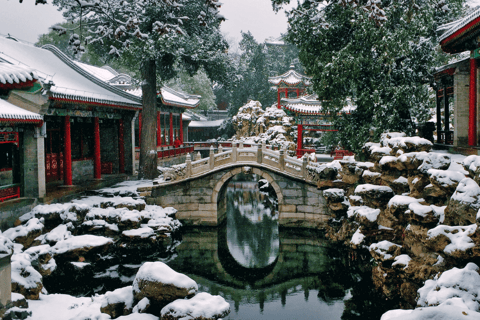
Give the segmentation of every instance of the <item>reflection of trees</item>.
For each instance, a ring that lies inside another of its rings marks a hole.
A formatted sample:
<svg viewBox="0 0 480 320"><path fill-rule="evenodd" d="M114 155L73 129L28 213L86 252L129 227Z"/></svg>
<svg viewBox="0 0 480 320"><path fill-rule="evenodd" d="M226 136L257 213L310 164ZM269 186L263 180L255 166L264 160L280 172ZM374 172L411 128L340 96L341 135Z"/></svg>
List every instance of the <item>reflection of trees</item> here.
<svg viewBox="0 0 480 320"><path fill-rule="evenodd" d="M312 283L311 289L318 289L318 298L328 303L344 298L349 291L351 297L345 300L345 308L341 320L379 319L384 312L397 307L395 301L387 301L374 286L371 279L371 270L370 255L367 251L363 252L354 252L341 244L329 243L325 248L325 253L328 260L327 269L318 275L318 283Z"/></svg>
<svg viewBox="0 0 480 320"><path fill-rule="evenodd" d="M227 234L228 246L231 254L240 265L251 268L255 267L258 268L266 267L273 262L278 254L279 248L278 223L276 219L272 219L272 209L267 197L259 192L257 177L252 178L243 176L235 176L227 187Z"/></svg>

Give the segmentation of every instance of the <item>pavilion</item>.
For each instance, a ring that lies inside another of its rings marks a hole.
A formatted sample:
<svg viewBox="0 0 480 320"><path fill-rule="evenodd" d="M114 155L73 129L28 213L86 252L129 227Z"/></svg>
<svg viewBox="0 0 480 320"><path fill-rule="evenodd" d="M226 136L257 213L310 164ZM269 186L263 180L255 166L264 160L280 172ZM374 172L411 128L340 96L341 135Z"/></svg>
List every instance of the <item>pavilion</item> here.
<svg viewBox="0 0 480 320"><path fill-rule="evenodd" d="M24 159L22 166L30 168L28 181L25 182L25 188L32 188L37 185L36 192L29 192L28 197L41 198L45 197L46 183L59 182L66 186L72 186L74 181L84 181L90 179L101 179L103 174L134 174L133 123L136 115L141 109L141 99L102 81L80 67L54 46L48 45L41 48L10 38L0 37L0 64L10 66L20 66L34 71L36 81L30 80L30 88L11 86L2 91L2 98L12 105L39 115L43 121L42 128L30 134L24 129L23 139L36 139L35 148L24 148L20 153L19 159Z"/></svg>
<svg viewBox="0 0 480 320"><path fill-rule="evenodd" d="M480 9L473 9L460 19L444 25L438 28L440 46L444 52L452 54L470 52L470 56L437 69L435 73L437 98L437 144L442 144L450 146L455 150L470 154L478 154L478 148L480 129L478 123L479 87L478 82L478 64L477 60L480 56ZM453 101L453 131L451 130L450 117L450 105Z"/></svg>

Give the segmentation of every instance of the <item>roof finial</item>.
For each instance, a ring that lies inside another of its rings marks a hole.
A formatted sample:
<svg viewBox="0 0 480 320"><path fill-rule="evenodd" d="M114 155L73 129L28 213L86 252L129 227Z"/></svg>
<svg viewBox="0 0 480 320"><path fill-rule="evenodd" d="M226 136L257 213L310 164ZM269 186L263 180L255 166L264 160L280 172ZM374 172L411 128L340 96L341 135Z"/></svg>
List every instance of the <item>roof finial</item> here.
<svg viewBox="0 0 480 320"><path fill-rule="evenodd" d="M295 69L295 65L292 63L291 62L290 69L294 70L292 69Z"/></svg>

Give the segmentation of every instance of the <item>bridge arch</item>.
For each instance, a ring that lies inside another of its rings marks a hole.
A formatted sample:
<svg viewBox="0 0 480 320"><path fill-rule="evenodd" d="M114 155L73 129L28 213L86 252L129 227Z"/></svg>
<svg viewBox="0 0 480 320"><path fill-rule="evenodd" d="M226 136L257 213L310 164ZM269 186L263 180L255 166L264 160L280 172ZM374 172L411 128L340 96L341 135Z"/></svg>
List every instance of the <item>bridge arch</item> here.
<svg viewBox="0 0 480 320"><path fill-rule="evenodd" d="M226 217L224 210L219 210L218 206L226 206L226 202L222 203L222 195L225 190L226 183L234 176L247 169L267 180L276 192L278 203L278 219L280 226L311 228L321 228L326 225L331 216L323 195L323 191L299 178L292 177L282 172L276 172L275 168L266 167L257 163L237 163L233 165L226 165L200 175L179 180L168 181L148 188L145 198L147 204L154 204L164 207L171 206L178 210L175 217L186 225L219 226Z"/></svg>
<svg viewBox="0 0 480 320"><path fill-rule="evenodd" d="M238 167L225 172L224 174L216 184L213 190L212 197L212 203L218 203L218 197L224 185L226 185L231 178L236 175L243 171L243 167ZM277 196L278 204L283 206L284 202L282 190L272 177L266 172L257 168L252 168L252 174L256 174L267 180L267 181L274 189Z"/></svg>

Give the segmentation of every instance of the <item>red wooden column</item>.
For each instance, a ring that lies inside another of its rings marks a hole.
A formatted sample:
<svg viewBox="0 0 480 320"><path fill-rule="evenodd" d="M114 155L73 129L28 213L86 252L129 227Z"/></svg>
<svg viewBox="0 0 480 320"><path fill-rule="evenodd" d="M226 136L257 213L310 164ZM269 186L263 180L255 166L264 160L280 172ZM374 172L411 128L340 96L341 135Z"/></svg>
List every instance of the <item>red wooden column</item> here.
<svg viewBox="0 0 480 320"><path fill-rule="evenodd" d="M123 119L119 119L119 136L118 140L119 144L119 172L121 173L125 173L125 154L124 135L124 124Z"/></svg>
<svg viewBox="0 0 480 320"><path fill-rule="evenodd" d="M161 112L157 111L157 146L160 146L161 144L161 126L160 117L160 113Z"/></svg>
<svg viewBox="0 0 480 320"><path fill-rule="evenodd" d="M278 100L278 107L277 105L278 109L282 108L280 106L280 89L277 90Z"/></svg>
<svg viewBox="0 0 480 320"><path fill-rule="evenodd" d="M477 117L476 113L477 87L476 79L477 71L477 63L475 59L471 57L470 62L470 72L469 95L469 121L468 142L469 146L477 146L477 128L476 123ZM448 131L448 128L444 129Z"/></svg>
<svg viewBox="0 0 480 320"><path fill-rule="evenodd" d="M300 94L300 90L298 87L296 90L297 98L299 98Z"/></svg>
<svg viewBox="0 0 480 320"><path fill-rule="evenodd" d="M169 139L170 145L173 145L173 115L170 111L169 118L169 122L170 126L169 131Z"/></svg>
<svg viewBox="0 0 480 320"><path fill-rule="evenodd" d="M101 163L100 144L100 137L99 122L99 118L95 116L94 121L94 179L101 179Z"/></svg>
<svg viewBox="0 0 480 320"><path fill-rule="evenodd" d="M139 147L141 144L141 138L142 122L142 113L140 110L139 117L139 135L138 139L139 143Z"/></svg>
<svg viewBox="0 0 480 320"><path fill-rule="evenodd" d="M285 98L288 98L288 88L285 88Z"/></svg>
<svg viewBox="0 0 480 320"><path fill-rule="evenodd" d="M297 127L297 157L299 157L299 150L303 149L303 126L302 124L298 124Z"/></svg>
<svg viewBox="0 0 480 320"><path fill-rule="evenodd" d="M68 186L72 186L72 168L71 145L71 131L70 116L65 116L64 123L64 185Z"/></svg>
<svg viewBox="0 0 480 320"><path fill-rule="evenodd" d="M183 127L182 118L182 114L181 112L179 117L180 121L180 132L179 137L180 135L180 140L182 143L183 145Z"/></svg>

